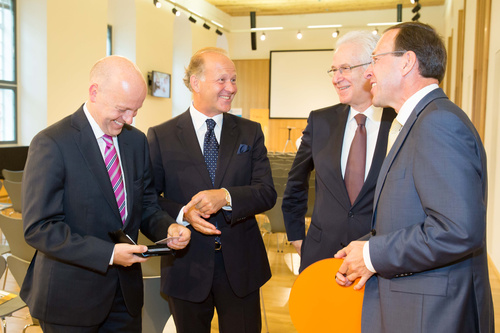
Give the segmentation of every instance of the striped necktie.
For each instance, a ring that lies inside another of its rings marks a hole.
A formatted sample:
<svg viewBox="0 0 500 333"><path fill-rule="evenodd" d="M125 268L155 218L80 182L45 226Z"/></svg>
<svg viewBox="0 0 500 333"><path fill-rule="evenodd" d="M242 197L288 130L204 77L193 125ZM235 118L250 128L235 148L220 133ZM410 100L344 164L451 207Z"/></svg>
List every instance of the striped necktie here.
<svg viewBox="0 0 500 333"><path fill-rule="evenodd" d="M113 140L111 136L106 134L102 137L106 144L104 156L106 166L111 182L120 214L122 222L123 224L125 221L125 214L126 210L125 197L124 186L121 169L119 163L118 156L115 148L113 144Z"/></svg>

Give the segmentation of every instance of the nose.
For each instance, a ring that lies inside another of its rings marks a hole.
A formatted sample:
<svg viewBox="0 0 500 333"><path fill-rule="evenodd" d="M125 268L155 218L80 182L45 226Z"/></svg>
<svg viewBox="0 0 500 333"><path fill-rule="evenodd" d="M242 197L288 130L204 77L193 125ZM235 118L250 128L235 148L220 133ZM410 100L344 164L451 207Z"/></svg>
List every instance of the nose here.
<svg viewBox="0 0 500 333"><path fill-rule="evenodd" d="M371 64L369 64L363 75L365 79L370 79L373 75L373 65Z"/></svg>
<svg viewBox="0 0 500 333"><path fill-rule="evenodd" d="M227 82L224 89L229 92L232 93L236 93L237 91L237 86L236 82L234 82L230 80Z"/></svg>
<svg viewBox="0 0 500 333"><path fill-rule="evenodd" d="M333 76L332 78L332 82L336 84L337 83L343 80L344 78L343 74L339 71L341 70L337 70Z"/></svg>
<svg viewBox="0 0 500 333"><path fill-rule="evenodd" d="M122 117L127 124L130 125L131 125L136 114L136 112L131 110L127 110L122 116Z"/></svg>

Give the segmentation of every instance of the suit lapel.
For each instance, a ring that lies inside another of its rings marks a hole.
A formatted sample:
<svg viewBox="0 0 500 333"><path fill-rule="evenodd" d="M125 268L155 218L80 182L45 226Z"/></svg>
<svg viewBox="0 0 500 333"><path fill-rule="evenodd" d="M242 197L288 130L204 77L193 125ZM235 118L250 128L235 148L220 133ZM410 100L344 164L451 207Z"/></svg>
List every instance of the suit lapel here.
<svg viewBox="0 0 500 333"><path fill-rule="evenodd" d="M81 107L74 115L72 119L72 125L80 131L75 137L75 141L85 161L88 168L93 175L95 180L103 193L103 195L110 208L114 210L117 217L121 220L117 205L116 200L106 168L103 158L91 127L83 111Z"/></svg>
<svg viewBox="0 0 500 333"><path fill-rule="evenodd" d="M330 147L329 154L327 154L321 163L325 163L327 167L324 170L324 183L326 187L334 197L336 197L347 211L350 207L350 202L342 174L341 167L341 158L344 135L350 106L341 104L332 111L332 118L330 122L330 131L333 135L329 135L329 141L327 146Z"/></svg>
<svg viewBox="0 0 500 333"><path fill-rule="evenodd" d="M220 188L225 173L235 150L235 147L237 143L238 134L239 134L236 123L234 121L231 116L224 112L223 117L223 123L219 148L217 167L216 172L214 186L216 188Z"/></svg>
<svg viewBox="0 0 500 333"><path fill-rule="evenodd" d="M396 139L390 152L385 159L382 165L379 176L378 178L374 196L374 212L372 222L372 227L375 227L375 220L377 207L381 192L385 183L388 172L413 126L421 112L422 112L429 103L438 98L447 98L442 89L438 88L427 94L416 106L405 123Z"/></svg>
<svg viewBox="0 0 500 333"><path fill-rule="evenodd" d="M198 172L199 172L202 178L205 183L207 188L211 188L213 187L205 162L200 145L198 141L191 116L189 110L180 115L177 124L177 137L183 148L187 152L191 152L189 155Z"/></svg>

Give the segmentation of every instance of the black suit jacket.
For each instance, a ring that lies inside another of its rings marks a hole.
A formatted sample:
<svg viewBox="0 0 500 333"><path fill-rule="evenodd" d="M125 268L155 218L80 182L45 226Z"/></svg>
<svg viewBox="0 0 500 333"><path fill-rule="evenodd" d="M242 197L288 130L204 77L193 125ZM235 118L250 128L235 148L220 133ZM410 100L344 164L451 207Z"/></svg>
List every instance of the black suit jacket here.
<svg viewBox="0 0 500 333"><path fill-rule="evenodd" d="M384 109L381 121L378 137L370 170L360 193L352 206L350 203L341 170L341 158L343 141L349 109L348 105L339 104L311 112L308 120L308 124L303 134L302 141L289 174L282 206L287 233L289 240L300 240L305 238L301 251L301 262L300 271L315 262L327 258L332 258L337 251L346 246L351 242L367 234L370 230L372 214L374 191L379 171L386 154L387 140L389 130L396 113L391 109ZM315 203L307 238L305 234L305 216L307 209L309 175L314 168L316 172L315 189Z"/></svg>
<svg viewBox="0 0 500 333"><path fill-rule="evenodd" d="M234 292L241 297L245 296L261 287L271 276L267 255L256 220L254 215L270 209L275 203L276 197L262 131L259 124L230 114L224 113L218 162L214 186L212 186L206 166L195 132L189 111L186 112L160 125L150 128L148 135L157 193L164 195L159 201L163 209L173 216L177 216L183 206L187 204L196 193L205 190L224 187L230 192L232 200L232 212L226 215L222 210L210 217L209 222L216 224L221 231L222 249L227 276ZM199 233L189 226L192 232L190 245L183 250L177 252L175 257L162 257L162 291L167 295L194 302L202 301L207 297L211 289L214 269L214 236L209 236Z"/></svg>
<svg viewBox="0 0 500 333"><path fill-rule="evenodd" d="M26 242L37 250L29 268L21 290L21 297L28 305L33 317L52 323L63 325L90 326L102 322L109 311L119 283L128 309L132 315L140 314L143 302L142 272L139 263L128 267L108 265L115 246L107 233L121 228L136 241L139 229L151 239L160 239L166 236L168 225L176 222L160 209L152 182L149 153L145 134L126 124L118 138L119 146L126 186L128 217L123 226L107 171L92 129L81 107L78 111L37 134L30 145L23 181L23 217Z"/></svg>

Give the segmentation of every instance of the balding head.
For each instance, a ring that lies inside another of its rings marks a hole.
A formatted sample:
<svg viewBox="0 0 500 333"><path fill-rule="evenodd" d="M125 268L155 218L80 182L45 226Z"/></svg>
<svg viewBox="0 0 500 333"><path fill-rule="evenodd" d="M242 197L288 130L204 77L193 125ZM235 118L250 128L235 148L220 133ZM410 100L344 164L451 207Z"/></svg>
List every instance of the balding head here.
<svg viewBox="0 0 500 333"><path fill-rule="evenodd" d="M90 74L89 100L87 102L87 108L100 127L106 134L114 136L118 135L121 131L124 124L131 124L138 110L142 105L147 93L147 86L144 78L138 67L132 62L126 58L119 56L109 56L98 61L92 68Z"/></svg>

